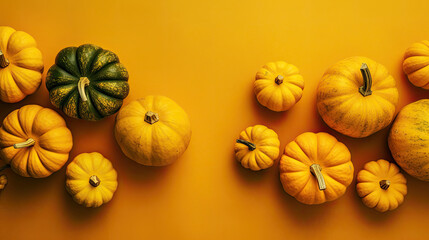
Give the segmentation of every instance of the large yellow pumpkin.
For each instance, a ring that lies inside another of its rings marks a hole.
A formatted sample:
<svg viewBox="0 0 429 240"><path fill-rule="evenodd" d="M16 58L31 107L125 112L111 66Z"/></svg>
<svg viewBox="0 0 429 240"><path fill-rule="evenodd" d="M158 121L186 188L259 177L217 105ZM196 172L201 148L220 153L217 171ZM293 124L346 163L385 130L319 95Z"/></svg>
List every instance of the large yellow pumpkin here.
<svg viewBox="0 0 429 240"><path fill-rule="evenodd" d="M250 169L254 171L257 171L271 167L276 159L278 158L280 152L279 148L280 144L277 133L263 125L254 125L256 126L249 127L240 133L239 139L236 140L235 147L235 155L236 159L240 162L243 167Z"/></svg>
<svg viewBox="0 0 429 240"><path fill-rule="evenodd" d="M42 107L37 105L27 105L10 113L3 121L0 131L0 158L11 166L12 170L18 174L25 177L41 178L46 177L59 170L67 161L73 145L72 135L63 118L57 113L51 109Z"/></svg>
<svg viewBox="0 0 429 240"><path fill-rule="evenodd" d="M307 132L300 135L286 146L280 161L280 179L285 191L299 201L305 204L320 204L328 201L332 201L342 196L352 181L354 169L348 148L334 137L326 133L315 133Z"/></svg>
<svg viewBox="0 0 429 240"><path fill-rule="evenodd" d="M423 41L419 42L413 44L406 50L403 63L403 70L407 75L410 82L414 85L425 89L429 89L429 43L428 39Z"/></svg>
<svg viewBox="0 0 429 240"><path fill-rule="evenodd" d="M373 161L366 163L363 169L357 174L357 184L356 189L363 202L367 207L376 209L376 211L383 212L396 209L400 205L401 205L407 192L406 179L395 164L382 159L377 161Z"/></svg>
<svg viewBox="0 0 429 240"><path fill-rule="evenodd" d="M149 166L164 166L172 163L182 155L188 147L191 137L191 128L190 121L187 114L179 105L169 98L162 96L148 96L131 102L120 110L117 116L114 130L116 139L123 153L129 158L141 164Z"/></svg>
<svg viewBox="0 0 429 240"><path fill-rule="evenodd" d="M260 104L274 111L285 111L289 109L301 99L304 86L304 81L302 76L300 75L297 67L283 61L278 61L276 62L270 62L263 66L256 74L254 85L254 92Z"/></svg>
<svg viewBox="0 0 429 240"><path fill-rule="evenodd" d="M10 27L0 26L0 100L5 102L12 103L18 102L25 98L28 95L32 94L37 90L41 83L43 68L44 68L42 56L33 37L22 31L17 31Z"/></svg>
<svg viewBox="0 0 429 240"><path fill-rule="evenodd" d="M407 105L400 111L392 126L388 139L388 144L393 157L400 167L406 172L412 176L424 181L429 181L429 103L429 99L423 99Z"/></svg>
<svg viewBox="0 0 429 240"><path fill-rule="evenodd" d="M392 121L395 115L396 106L398 102L398 92L395 81L384 66L366 57L352 57L341 61L332 66L327 70L319 83L317 91L317 107L320 115L327 125L337 131L343 134L351 137L360 138L368 136L388 126Z"/></svg>

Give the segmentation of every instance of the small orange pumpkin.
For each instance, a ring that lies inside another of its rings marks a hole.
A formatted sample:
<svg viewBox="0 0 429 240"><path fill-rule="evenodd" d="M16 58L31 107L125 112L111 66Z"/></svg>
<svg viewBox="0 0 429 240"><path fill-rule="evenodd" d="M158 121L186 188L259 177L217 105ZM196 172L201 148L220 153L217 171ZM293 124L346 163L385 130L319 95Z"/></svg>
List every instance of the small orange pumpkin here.
<svg viewBox="0 0 429 240"><path fill-rule="evenodd" d="M409 80L413 85L426 89L429 89L429 43L428 39L423 41L419 42L413 44L406 50L403 63L403 71L406 73Z"/></svg>

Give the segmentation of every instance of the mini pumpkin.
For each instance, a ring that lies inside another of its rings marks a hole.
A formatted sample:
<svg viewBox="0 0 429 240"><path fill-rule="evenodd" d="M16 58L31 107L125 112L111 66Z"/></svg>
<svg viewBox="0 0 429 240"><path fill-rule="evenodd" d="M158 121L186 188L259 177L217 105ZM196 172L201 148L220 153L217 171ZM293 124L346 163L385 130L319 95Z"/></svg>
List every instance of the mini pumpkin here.
<svg viewBox="0 0 429 240"><path fill-rule="evenodd" d="M58 108L71 117L95 121L111 115L117 112L122 105L123 101L128 95L129 91L128 78L128 72L119 59L116 54L112 52L91 44L87 44L77 47L68 47L60 51L56 57L55 64L49 69L46 79L46 86L49 92L50 100L53 105Z"/></svg>
<svg viewBox="0 0 429 240"><path fill-rule="evenodd" d="M20 175L25 177L42 178L47 177L61 168L67 161L73 145L72 135L63 118L57 113L51 109L42 107L37 105L27 105L19 109L15 110L6 116L0 129L0 158L10 165L13 171Z"/></svg>
<svg viewBox="0 0 429 240"><path fill-rule="evenodd" d="M348 148L334 137L326 133L315 133L307 132L300 135L286 146L280 161L280 179L285 191L302 203L307 204L320 204L328 201L332 201L342 196L352 181L354 169Z"/></svg>
<svg viewBox="0 0 429 240"><path fill-rule="evenodd" d="M423 99L407 105L400 111L393 124L388 137L388 144L393 157L398 165L406 172L412 176L424 181L429 181L429 103L429 99Z"/></svg>
<svg viewBox="0 0 429 240"><path fill-rule="evenodd" d="M20 101L28 95L32 94L40 87L44 66L41 52L37 47L35 39L28 34L22 31L17 31L10 27L4 26L0 26L0 99L1 101L9 103L15 103Z"/></svg>
<svg viewBox="0 0 429 240"><path fill-rule="evenodd" d="M123 153L129 158L141 164L149 166L164 166L172 163L182 155L188 147L191 137L191 127L189 118L185 111L175 102L169 98L164 96L147 96L147 97L137 100L131 102L120 110L117 116L114 130L116 139Z"/></svg>
<svg viewBox="0 0 429 240"><path fill-rule="evenodd" d="M98 207L110 201L112 198L118 186L117 177L117 173L110 161L101 154L96 152L91 153L83 153L76 156L72 162L67 166L66 175L66 188L70 195L73 197L74 201L86 207Z"/></svg>
<svg viewBox="0 0 429 240"><path fill-rule="evenodd" d="M335 64L326 71L318 85L317 94L317 105L318 111L322 118L328 126L345 135L356 138L362 138L370 135L388 126L392 121L395 115L396 106L398 102L398 92L395 81L384 66L366 57L351 57Z"/></svg>
<svg viewBox="0 0 429 240"><path fill-rule="evenodd" d="M236 140L235 147L235 155L236 159L240 162L242 166L253 171L257 171L271 167L276 159L278 158L280 150L279 151L280 143L277 133L263 125L254 125L256 126L249 127L240 133L239 139Z"/></svg>
<svg viewBox="0 0 429 240"><path fill-rule="evenodd" d="M377 161L372 161L365 164L363 169L357 174L357 184L356 188L359 196L361 197L363 202L367 207L372 208L380 212L384 212L395 209L404 202L404 197L407 193L406 179L399 169L396 165L385 160L382 159Z"/></svg>
<svg viewBox="0 0 429 240"><path fill-rule="evenodd" d="M414 85L425 89L429 89L429 43L428 39L423 41L419 42L413 44L406 50L403 63L403 70L407 76L410 82Z"/></svg>
<svg viewBox="0 0 429 240"><path fill-rule="evenodd" d="M254 91L260 104L274 111L285 111L289 109L301 99L304 86L304 81L302 76L300 75L297 67L283 61L278 61L276 62L270 62L265 65L257 72L254 84Z"/></svg>

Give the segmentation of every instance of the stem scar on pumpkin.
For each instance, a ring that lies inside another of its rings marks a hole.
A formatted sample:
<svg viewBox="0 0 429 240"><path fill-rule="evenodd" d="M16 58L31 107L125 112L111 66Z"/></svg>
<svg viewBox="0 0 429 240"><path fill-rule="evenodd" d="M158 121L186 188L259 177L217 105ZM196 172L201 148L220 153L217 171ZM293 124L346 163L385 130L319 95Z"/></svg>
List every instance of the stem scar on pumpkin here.
<svg viewBox="0 0 429 240"><path fill-rule="evenodd" d="M275 83L278 85L282 84L284 79L284 76L282 75L278 75L275 79Z"/></svg>
<svg viewBox="0 0 429 240"><path fill-rule="evenodd" d="M9 65L9 61L8 60L4 55L2 51L0 49L0 66L1 68L5 68Z"/></svg>
<svg viewBox="0 0 429 240"><path fill-rule="evenodd" d="M363 87L362 85L359 89L359 92L365 97L371 95L372 93L371 87L372 85L372 77L369 69L366 63L362 63L360 70L363 78Z"/></svg>
<svg viewBox="0 0 429 240"><path fill-rule="evenodd" d="M380 188L383 188L381 189L386 190L390 187L391 183L389 180L381 180L380 182L379 180Z"/></svg>
<svg viewBox="0 0 429 240"><path fill-rule="evenodd" d="M255 144L245 140L239 139L237 139L236 142L239 143L246 145L250 151L252 151L256 149L256 145Z"/></svg>
<svg viewBox="0 0 429 240"><path fill-rule="evenodd" d="M85 92L85 87L89 85L90 81L87 77L81 77L78 83L78 91L81 98L83 102L86 102L88 100Z"/></svg>
<svg viewBox="0 0 429 240"><path fill-rule="evenodd" d="M144 117L145 122L150 123L148 124L153 124L159 121L159 116L158 114L151 111L150 111L146 112L146 113Z"/></svg>
<svg viewBox="0 0 429 240"><path fill-rule="evenodd" d="M13 147L16 149L24 148L33 146L36 142L34 139L30 138L28 139L24 142L14 144Z"/></svg>
<svg viewBox="0 0 429 240"><path fill-rule="evenodd" d="M98 187L100 185L101 181L96 175L92 175L89 180L89 183L94 187Z"/></svg>
<svg viewBox="0 0 429 240"><path fill-rule="evenodd" d="M326 189L326 185L324 179L324 178L321 172L322 169L319 164L312 164L310 167L310 171L316 178L318 183L319 189L320 190L324 190Z"/></svg>

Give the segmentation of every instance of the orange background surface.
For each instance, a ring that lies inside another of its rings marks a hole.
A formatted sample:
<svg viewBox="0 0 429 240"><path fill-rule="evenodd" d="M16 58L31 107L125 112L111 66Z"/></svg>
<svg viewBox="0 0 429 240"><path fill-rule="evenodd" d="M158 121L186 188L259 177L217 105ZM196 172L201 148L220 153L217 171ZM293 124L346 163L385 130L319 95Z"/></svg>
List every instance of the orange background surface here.
<svg viewBox="0 0 429 240"><path fill-rule="evenodd" d="M87 209L75 204L64 188L65 168L45 179L32 179L20 177L8 170L9 184L0 194L0 239L277 239L343 239L427 239L429 208L429 183L416 180L408 175L408 194L403 205L393 212L381 214L365 207L355 192L355 179L343 197L336 201L317 206L302 205L284 192L280 183L277 162L272 168L259 172L252 172L243 168L235 161L233 152L234 142L240 131L251 125L264 124L279 133L282 148L299 134L308 131L325 131L332 134L349 147L356 172L368 161L382 158L392 160L386 141L388 128L364 139L351 139L329 129L320 118L315 107L315 94L318 81L329 66L344 58L356 55L367 56L385 65L396 80L400 95L399 109L408 103L429 96L429 92L413 87L404 76L401 67L404 50L412 43L428 38L427 31L429 0L415 1L263 1L249 0L185 1L41 0L37 1L1 1L1 23L34 35L44 56L45 68L44 77L59 51L64 47L92 43L116 52L129 71L131 91L125 102L153 94L166 95L180 104L190 116L193 134L188 150L174 165L161 168L141 166L126 158L121 152L113 136L114 115L98 122L88 122L65 117L74 138L74 147L71 153L71 160L80 153L98 151L111 160L119 175L119 187L112 201L97 209ZM254 75L264 63L275 60L284 60L298 66L306 82L303 99L289 111L282 113L272 112L258 104L252 91ZM27 104L37 104L52 108L44 82L35 94L16 104L0 103L0 119L4 118L11 111Z"/></svg>

